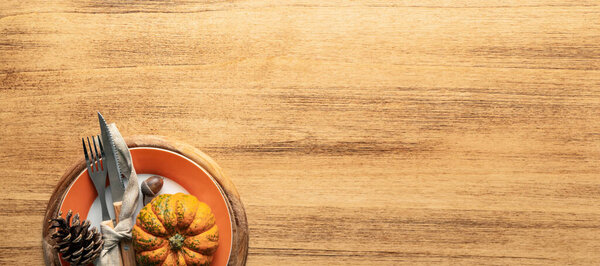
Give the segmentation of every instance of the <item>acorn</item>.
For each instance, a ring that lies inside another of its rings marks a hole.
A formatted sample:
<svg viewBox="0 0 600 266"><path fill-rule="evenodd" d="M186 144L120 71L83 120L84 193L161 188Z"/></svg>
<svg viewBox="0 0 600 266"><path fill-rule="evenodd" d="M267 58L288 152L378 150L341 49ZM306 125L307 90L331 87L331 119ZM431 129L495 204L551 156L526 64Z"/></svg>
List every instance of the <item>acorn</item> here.
<svg viewBox="0 0 600 266"><path fill-rule="evenodd" d="M151 198L155 197L159 192L162 189L164 181L162 180L165 178L158 176L152 176L147 179L141 184L141 191L143 195L143 200L144 206L146 203L146 198L147 196Z"/></svg>

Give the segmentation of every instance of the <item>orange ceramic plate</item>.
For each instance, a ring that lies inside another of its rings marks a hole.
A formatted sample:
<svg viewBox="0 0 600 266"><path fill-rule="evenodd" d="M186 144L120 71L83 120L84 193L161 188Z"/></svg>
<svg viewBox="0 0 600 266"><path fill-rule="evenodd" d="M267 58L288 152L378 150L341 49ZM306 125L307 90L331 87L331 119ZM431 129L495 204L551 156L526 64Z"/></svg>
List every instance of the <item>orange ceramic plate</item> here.
<svg viewBox="0 0 600 266"><path fill-rule="evenodd" d="M130 149L134 166L139 178L139 182L151 175L159 175L166 178L161 194L166 193L185 192L195 196L201 201L209 205L214 213L220 236L219 241L219 246L213 258L211 265L227 265L231 251L232 237L231 220L226 201L220 189L212 177L200 165L181 155L164 149L144 147ZM100 216L99 198L86 170L84 170L75 180L67 192L60 209L64 215L70 210L80 214L81 219L90 219L93 227L99 223ZM110 193L107 187L107 197L110 203ZM109 208L111 216L115 213ZM63 265L69 265L62 260ZM140 202L138 210L142 207Z"/></svg>

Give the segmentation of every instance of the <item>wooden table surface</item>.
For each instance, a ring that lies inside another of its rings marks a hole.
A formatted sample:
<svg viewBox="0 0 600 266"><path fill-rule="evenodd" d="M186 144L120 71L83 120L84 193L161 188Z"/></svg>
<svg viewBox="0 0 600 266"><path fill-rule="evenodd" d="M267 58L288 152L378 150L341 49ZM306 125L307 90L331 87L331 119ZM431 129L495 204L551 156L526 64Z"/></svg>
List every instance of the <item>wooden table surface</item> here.
<svg viewBox="0 0 600 266"><path fill-rule="evenodd" d="M99 133L95 112L100 110L110 122L116 122L123 135L154 134L184 141L210 154L233 179L246 206L250 232L248 265L272 265L513 264L600 264L600 7L597 1L464 1L293 0L289 1L81 1L3 0L0 9L0 265L42 265L41 243L42 218L51 192L64 171L81 157L80 137Z"/></svg>

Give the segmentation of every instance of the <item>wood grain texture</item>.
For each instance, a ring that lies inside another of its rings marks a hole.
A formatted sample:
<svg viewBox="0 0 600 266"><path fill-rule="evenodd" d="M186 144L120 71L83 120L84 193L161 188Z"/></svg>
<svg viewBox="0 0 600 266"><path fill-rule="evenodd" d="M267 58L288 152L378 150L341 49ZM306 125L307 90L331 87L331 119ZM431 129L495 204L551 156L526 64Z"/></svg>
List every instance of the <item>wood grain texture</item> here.
<svg viewBox="0 0 600 266"><path fill-rule="evenodd" d="M98 133L94 115L98 110L117 125L124 136L141 134L162 135L187 142L211 155L232 179L245 203L250 231L248 265L409 264L600 264L600 75L600 7L597 1L468 1L464 0L386 1L367 0L353 1L158 1L7 1L0 4L0 264L42 265L43 261L39 237L44 209L52 191L63 172L81 156L78 138Z"/></svg>

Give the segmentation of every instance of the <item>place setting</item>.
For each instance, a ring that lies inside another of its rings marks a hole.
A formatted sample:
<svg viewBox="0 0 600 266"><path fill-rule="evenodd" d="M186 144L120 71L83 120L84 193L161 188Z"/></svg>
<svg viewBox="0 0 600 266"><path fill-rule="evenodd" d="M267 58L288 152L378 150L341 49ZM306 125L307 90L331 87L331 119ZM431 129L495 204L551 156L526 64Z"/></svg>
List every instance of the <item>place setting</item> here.
<svg viewBox="0 0 600 266"><path fill-rule="evenodd" d="M79 144L81 148L81 159L66 171L56 186L46 210L43 227L43 250L46 265L245 265L248 247L248 228L244 206L234 185L214 160L193 146L159 136L141 136L123 137L114 123L108 124L99 111L100 134L82 137Z"/></svg>

